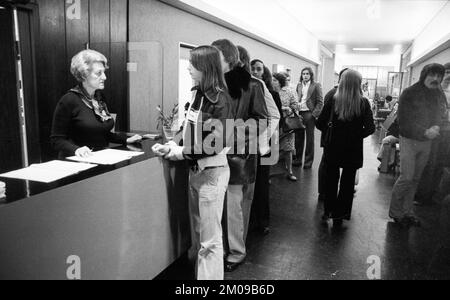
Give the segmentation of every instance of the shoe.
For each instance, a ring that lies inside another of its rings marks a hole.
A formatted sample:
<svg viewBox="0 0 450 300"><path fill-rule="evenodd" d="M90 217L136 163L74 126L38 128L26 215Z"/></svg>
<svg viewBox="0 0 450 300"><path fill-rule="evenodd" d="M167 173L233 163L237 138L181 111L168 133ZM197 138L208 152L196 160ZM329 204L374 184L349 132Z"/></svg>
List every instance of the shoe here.
<svg viewBox="0 0 450 300"><path fill-rule="evenodd" d="M421 223L419 219L418 219L414 216L407 216L403 218L406 219L406 223L407 221L410 226L420 227L421 225Z"/></svg>
<svg viewBox="0 0 450 300"><path fill-rule="evenodd" d="M297 177L295 176L291 173L292 174L288 174L287 177L289 180L293 181L297 181Z"/></svg>
<svg viewBox="0 0 450 300"><path fill-rule="evenodd" d="M293 166L300 167L302 166L302 162L299 160L294 160L292 163Z"/></svg>
<svg viewBox="0 0 450 300"><path fill-rule="evenodd" d="M409 227L410 225L410 224L409 220L405 217L398 218L396 217L392 217L392 218L396 224L397 224L403 227Z"/></svg>
<svg viewBox="0 0 450 300"><path fill-rule="evenodd" d="M334 219L333 220L333 227L341 227L343 223L343 219L339 219L341 218L337 219L336 218Z"/></svg>
<svg viewBox="0 0 450 300"><path fill-rule="evenodd" d="M241 263L242 265L242 262L238 262L234 263L225 261L224 267L224 271L227 272L232 272L238 268Z"/></svg>

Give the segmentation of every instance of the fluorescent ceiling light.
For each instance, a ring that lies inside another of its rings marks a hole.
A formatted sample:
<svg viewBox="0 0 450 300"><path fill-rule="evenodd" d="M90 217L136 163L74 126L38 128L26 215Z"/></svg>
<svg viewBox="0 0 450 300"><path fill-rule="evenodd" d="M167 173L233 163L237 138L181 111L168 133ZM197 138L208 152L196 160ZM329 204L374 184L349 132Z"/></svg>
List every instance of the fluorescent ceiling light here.
<svg viewBox="0 0 450 300"><path fill-rule="evenodd" d="M356 51L379 51L379 48L354 48L351 50Z"/></svg>

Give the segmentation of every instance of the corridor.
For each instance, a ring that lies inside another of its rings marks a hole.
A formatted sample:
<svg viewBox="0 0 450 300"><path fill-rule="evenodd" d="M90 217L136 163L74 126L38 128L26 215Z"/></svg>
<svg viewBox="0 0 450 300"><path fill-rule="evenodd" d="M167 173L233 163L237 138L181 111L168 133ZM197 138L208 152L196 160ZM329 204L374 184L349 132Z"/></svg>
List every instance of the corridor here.
<svg viewBox="0 0 450 300"><path fill-rule="evenodd" d="M225 280L336 280L350 279L361 280L372 279L367 277L368 269L375 263L368 257L377 256L380 260L381 279L450 279L449 245L444 245L440 238L441 230L439 220L440 206L416 207L416 211L422 222L422 227L401 228L388 218L388 213L391 191L395 178L390 174L382 174L377 171L379 163L376 157L379 148L377 132L372 136L366 139L364 147L364 168L360 170L360 180L354 201L352 219L340 228L333 228L331 220L327 225L321 223L322 209L317 200L317 172L322 150L317 147L315 161L312 170L295 169L295 175L299 178L299 182L290 182L281 175L272 177L270 196L271 206L271 231L267 236L254 232L250 232L247 240L248 254L243 264L233 272L225 274ZM188 279L192 276L189 265L185 259L180 259L160 275L157 279ZM319 142L319 134L316 130L316 142Z"/></svg>

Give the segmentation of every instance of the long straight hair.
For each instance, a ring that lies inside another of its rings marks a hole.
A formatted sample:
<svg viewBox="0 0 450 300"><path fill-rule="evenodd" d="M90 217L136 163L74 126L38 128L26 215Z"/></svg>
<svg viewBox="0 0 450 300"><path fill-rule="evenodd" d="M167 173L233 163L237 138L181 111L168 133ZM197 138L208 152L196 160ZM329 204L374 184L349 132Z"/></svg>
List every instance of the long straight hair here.
<svg viewBox="0 0 450 300"><path fill-rule="evenodd" d="M348 121L362 114L362 96L361 87L362 77L360 73L351 69L347 69L342 75L336 94L334 95L335 101L335 111L338 115L338 119L345 121Z"/></svg>
<svg viewBox="0 0 450 300"><path fill-rule="evenodd" d="M201 82L199 83L201 91L206 92L212 89L213 91L218 92L226 90L227 88L226 84L222 70L221 64L220 53L218 49L212 46L200 46L191 50L190 55L190 62L195 69L202 72L203 76Z"/></svg>
<svg viewBox="0 0 450 300"><path fill-rule="evenodd" d="M300 82L303 82L303 75L302 77L303 71L308 71L310 75L310 82L313 83L314 83L314 73L311 67L306 67L302 69L300 75Z"/></svg>

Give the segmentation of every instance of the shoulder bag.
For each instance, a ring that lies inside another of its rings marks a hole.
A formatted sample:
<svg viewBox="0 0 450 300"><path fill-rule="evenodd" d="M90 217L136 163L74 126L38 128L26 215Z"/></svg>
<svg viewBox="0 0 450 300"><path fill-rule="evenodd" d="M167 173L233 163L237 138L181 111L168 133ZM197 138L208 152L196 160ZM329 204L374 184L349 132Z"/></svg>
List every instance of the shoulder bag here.
<svg viewBox="0 0 450 300"><path fill-rule="evenodd" d="M303 118L294 111L292 113L284 118L283 130L286 132L293 132L301 130L303 130L306 128L303 122Z"/></svg>

